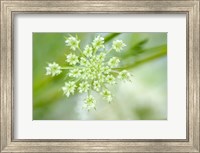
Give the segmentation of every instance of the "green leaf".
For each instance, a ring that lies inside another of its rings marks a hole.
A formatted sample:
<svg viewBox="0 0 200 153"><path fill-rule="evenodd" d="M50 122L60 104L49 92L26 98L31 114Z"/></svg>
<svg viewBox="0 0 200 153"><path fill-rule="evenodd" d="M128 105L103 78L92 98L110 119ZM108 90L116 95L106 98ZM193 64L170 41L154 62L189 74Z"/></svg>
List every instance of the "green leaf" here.
<svg viewBox="0 0 200 153"><path fill-rule="evenodd" d="M133 60L134 62L130 64L125 64L129 62L126 62L126 58L123 59L124 64L125 65L120 68L115 68L118 69L131 69L141 64L143 64L150 61L167 55L167 45L160 45L162 46L158 46L144 50L143 53L137 56L131 55L129 55L129 59L127 55L127 59L130 60L130 58L133 58L132 62Z"/></svg>
<svg viewBox="0 0 200 153"><path fill-rule="evenodd" d="M106 43L113 39L114 38L121 34L122 33L110 33L112 34L107 35L104 40L105 40Z"/></svg>

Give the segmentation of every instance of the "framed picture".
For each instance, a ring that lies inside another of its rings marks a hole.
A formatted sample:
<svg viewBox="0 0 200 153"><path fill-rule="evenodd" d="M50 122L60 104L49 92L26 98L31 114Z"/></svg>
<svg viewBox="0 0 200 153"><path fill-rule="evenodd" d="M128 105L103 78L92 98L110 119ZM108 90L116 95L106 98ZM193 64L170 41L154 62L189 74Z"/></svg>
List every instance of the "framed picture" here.
<svg viewBox="0 0 200 153"><path fill-rule="evenodd" d="M199 0L174 1L156 1L152 0L142 1L133 0L127 1L97 1L93 0L77 1L62 1L56 0L44 1L26 0L22 1L0 0L1 4L1 96L1 152L89 152L200 152L199 141L199 39Z"/></svg>

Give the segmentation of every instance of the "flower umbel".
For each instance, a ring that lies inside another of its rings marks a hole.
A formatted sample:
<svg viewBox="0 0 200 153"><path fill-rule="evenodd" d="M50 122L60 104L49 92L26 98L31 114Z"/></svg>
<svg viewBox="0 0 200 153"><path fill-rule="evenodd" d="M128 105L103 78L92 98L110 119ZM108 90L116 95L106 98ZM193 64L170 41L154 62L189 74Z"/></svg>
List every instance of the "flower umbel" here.
<svg viewBox="0 0 200 153"><path fill-rule="evenodd" d="M92 57L93 50L92 47L91 47L88 45L87 45L84 50L83 52L86 57Z"/></svg>
<svg viewBox="0 0 200 153"><path fill-rule="evenodd" d="M47 68L46 66L46 75L50 75L54 76L58 75L62 72L61 69L61 68L57 63L53 62L54 63L49 63Z"/></svg>
<svg viewBox="0 0 200 153"><path fill-rule="evenodd" d="M93 96L89 95L84 101L84 103L83 108L88 110L89 111L91 109L95 109L95 104L96 102Z"/></svg>
<svg viewBox="0 0 200 153"><path fill-rule="evenodd" d="M66 76L69 76L70 81L66 82L62 88L64 94L68 97L76 92L82 93L86 93L87 97L84 100L83 108L88 110L95 109L96 101L92 95L94 91L102 95L103 99L109 102L112 102L113 97L108 87L115 84L117 79L130 81L130 76L129 72L125 70L119 71L118 66L120 63L120 59L116 57L110 57L106 55L113 50L117 52L121 52L126 45L122 40L117 40L113 41L111 49L105 49L104 42L104 38L98 34L90 44L86 45L82 51L80 45L80 41L76 35L76 37L72 36L68 37L65 42L67 47L76 52L66 55L66 64L69 66L62 67L58 65L58 64L54 62L49 64L46 68L46 75L50 75L54 76L59 75L62 71L66 71ZM78 50L80 54L75 54Z"/></svg>
<svg viewBox="0 0 200 153"><path fill-rule="evenodd" d="M130 80L130 75L131 77L130 72L129 74L127 70L124 70L120 72L118 76L119 79L124 80Z"/></svg>
<svg viewBox="0 0 200 153"><path fill-rule="evenodd" d="M68 97L71 95L69 94L74 94L76 86L74 81L70 81L72 82L66 82L64 86L62 88L63 91L66 96Z"/></svg>
<svg viewBox="0 0 200 153"><path fill-rule="evenodd" d="M109 66L113 68L113 67L117 67L120 61L118 58L114 57L113 57L109 60L108 64Z"/></svg>
<svg viewBox="0 0 200 153"><path fill-rule="evenodd" d="M69 71L69 76L72 77L77 78L81 76L81 70L77 68L75 69L73 69Z"/></svg>
<svg viewBox="0 0 200 153"><path fill-rule="evenodd" d="M87 92L89 90L90 84L87 83L89 82L83 82L79 84L79 88L78 88L80 93Z"/></svg>
<svg viewBox="0 0 200 153"><path fill-rule="evenodd" d="M106 89L105 90L104 89L102 93L101 93L103 97L106 101L111 102L112 100L112 96L110 91Z"/></svg>
<svg viewBox="0 0 200 153"><path fill-rule="evenodd" d="M70 47L70 49L75 50L79 47L80 39L79 41L77 37L70 36L70 37L66 39L65 43L67 44L65 45Z"/></svg>
<svg viewBox="0 0 200 153"><path fill-rule="evenodd" d="M116 52L120 52L122 50L124 50L122 49L126 46L125 43L124 44L122 40L117 40L113 41L112 49L113 48Z"/></svg>
<svg viewBox="0 0 200 153"><path fill-rule="evenodd" d="M95 38L92 43L93 46L96 50L100 48L104 48L104 38L99 35L96 37Z"/></svg>
<svg viewBox="0 0 200 153"><path fill-rule="evenodd" d="M66 62L67 62L71 65L77 65L75 64L79 62L78 58L79 57L74 54L70 54L66 56Z"/></svg>
<svg viewBox="0 0 200 153"><path fill-rule="evenodd" d="M98 81L94 81L93 84L93 89L97 91L99 91L101 86L100 82Z"/></svg>

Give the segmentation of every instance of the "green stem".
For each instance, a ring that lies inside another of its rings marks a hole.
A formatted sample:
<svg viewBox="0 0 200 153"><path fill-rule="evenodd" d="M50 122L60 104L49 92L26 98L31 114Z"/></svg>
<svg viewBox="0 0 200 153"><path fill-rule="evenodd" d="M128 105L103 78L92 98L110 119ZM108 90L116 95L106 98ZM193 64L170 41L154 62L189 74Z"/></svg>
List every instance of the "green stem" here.
<svg viewBox="0 0 200 153"><path fill-rule="evenodd" d="M73 69L73 67L61 67L61 69Z"/></svg>
<svg viewBox="0 0 200 153"><path fill-rule="evenodd" d="M80 78L76 80L75 83L79 82L81 79L82 78Z"/></svg>
<svg viewBox="0 0 200 153"><path fill-rule="evenodd" d="M104 85L106 84L102 84L103 88L105 88L107 90L109 89Z"/></svg>
<svg viewBox="0 0 200 153"><path fill-rule="evenodd" d="M130 69L139 65L147 62L161 57L164 56L166 56L166 52L162 52L153 56L148 57L141 60L137 61L134 63L130 65L123 68L124 69Z"/></svg>
<svg viewBox="0 0 200 153"><path fill-rule="evenodd" d="M109 54L112 50L112 46L107 52L106 54Z"/></svg>
<svg viewBox="0 0 200 153"><path fill-rule="evenodd" d="M112 68L112 70L118 70L116 71L121 70L127 68L125 67L119 67L115 68Z"/></svg>
<svg viewBox="0 0 200 153"><path fill-rule="evenodd" d="M119 72L115 70L110 70L115 73L119 73Z"/></svg>
<svg viewBox="0 0 200 153"><path fill-rule="evenodd" d="M78 46L78 49L82 54L83 52L80 47L81 46Z"/></svg>
<svg viewBox="0 0 200 153"><path fill-rule="evenodd" d="M94 56L96 54L97 50L95 47L93 47L94 51Z"/></svg>
<svg viewBox="0 0 200 153"><path fill-rule="evenodd" d="M89 97L91 91L89 90L88 89L87 96Z"/></svg>
<svg viewBox="0 0 200 153"><path fill-rule="evenodd" d="M104 40L105 42L106 43L113 39L119 35L121 34L119 33L113 33L109 34L106 36Z"/></svg>
<svg viewBox="0 0 200 153"><path fill-rule="evenodd" d="M78 49L83 57L87 58L83 53L83 52L80 47L79 45L78 48Z"/></svg>
<svg viewBox="0 0 200 153"><path fill-rule="evenodd" d="M65 70L70 69L74 69L74 67L61 67L61 69L67 69ZM84 67L78 66L76 66L76 68L81 69Z"/></svg>

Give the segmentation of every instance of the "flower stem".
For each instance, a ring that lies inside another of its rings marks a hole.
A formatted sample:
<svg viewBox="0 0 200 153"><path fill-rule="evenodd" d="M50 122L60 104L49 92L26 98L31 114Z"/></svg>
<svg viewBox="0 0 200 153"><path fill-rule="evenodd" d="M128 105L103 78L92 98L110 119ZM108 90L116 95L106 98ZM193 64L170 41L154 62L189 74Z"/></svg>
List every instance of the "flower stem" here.
<svg viewBox="0 0 200 153"><path fill-rule="evenodd" d="M80 78L76 80L75 83L77 83L82 79Z"/></svg>
<svg viewBox="0 0 200 153"><path fill-rule="evenodd" d="M80 48L80 46L78 46L78 50L83 54L83 52Z"/></svg>
<svg viewBox="0 0 200 153"><path fill-rule="evenodd" d="M106 54L109 54L112 50L112 46L107 52Z"/></svg>
<svg viewBox="0 0 200 153"><path fill-rule="evenodd" d="M83 53L83 52L80 47L79 45L78 48L78 49L83 57L87 58Z"/></svg>
<svg viewBox="0 0 200 153"><path fill-rule="evenodd" d="M61 69L73 69L73 67L61 67Z"/></svg>
<svg viewBox="0 0 200 153"><path fill-rule="evenodd" d="M61 69L74 69L74 67L69 67L71 66L67 67L69 66L65 67L61 67ZM84 68L80 66L76 66L76 68L80 69Z"/></svg>
<svg viewBox="0 0 200 153"><path fill-rule="evenodd" d="M119 72L115 70L110 70L115 73L119 73Z"/></svg>
<svg viewBox="0 0 200 153"><path fill-rule="evenodd" d="M94 54L95 55L97 51L96 47L93 47L94 51L93 50Z"/></svg>

